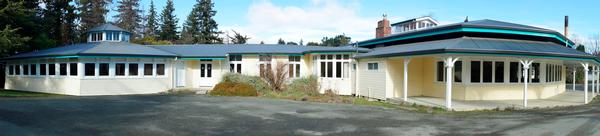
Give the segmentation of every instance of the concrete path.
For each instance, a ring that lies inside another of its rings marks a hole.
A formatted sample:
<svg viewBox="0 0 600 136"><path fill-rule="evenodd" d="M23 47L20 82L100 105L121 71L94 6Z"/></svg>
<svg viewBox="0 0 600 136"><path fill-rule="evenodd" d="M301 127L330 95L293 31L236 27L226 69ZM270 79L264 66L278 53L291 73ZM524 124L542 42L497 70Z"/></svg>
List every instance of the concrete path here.
<svg viewBox="0 0 600 136"><path fill-rule="evenodd" d="M271 99L232 97L216 97L197 95L142 95L135 96L62 97L42 98L0 98L0 135L143 135L147 136L156 135L273 135L437 135L594 135L600 135L600 104L596 103L588 105L558 109L492 113L488 112L478 113L456 113L449 115L435 115L377 107L340 104L327 104Z"/></svg>
<svg viewBox="0 0 600 136"><path fill-rule="evenodd" d="M456 111L470 111L474 110L495 109L497 108L502 109L510 108L517 109L523 109L523 100L471 100L467 101L457 100L452 100L452 109ZM549 108L559 106L567 106L584 105L584 93L580 91L568 91L561 94L545 99L532 99L528 100L528 108ZM409 102L414 103L421 105L431 106L438 107L445 107L445 98L423 97L409 97ZM590 100L592 98L590 92Z"/></svg>

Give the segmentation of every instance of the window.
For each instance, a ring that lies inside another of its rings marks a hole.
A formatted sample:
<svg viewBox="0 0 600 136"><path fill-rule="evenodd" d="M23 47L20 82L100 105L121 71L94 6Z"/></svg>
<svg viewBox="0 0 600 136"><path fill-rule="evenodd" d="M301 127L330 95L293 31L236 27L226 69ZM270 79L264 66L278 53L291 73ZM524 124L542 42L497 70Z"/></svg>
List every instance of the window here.
<svg viewBox="0 0 600 136"><path fill-rule="evenodd" d="M29 65L28 64L24 64L22 65L23 69L23 75L29 75Z"/></svg>
<svg viewBox="0 0 600 136"><path fill-rule="evenodd" d="M474 83L478 83L482 80L479 79L481 79L480 74L481 76L481 62L479 61L471 61L471 82Z"/></svg>
<svg viewBox="0 0 600 136"><path fill-rule="evenodd" d="M157 75L161 76L165 75L165 64L156 64L157 70Z"/></svg>
<svg viewBox="0 0 600 136"><path fill-rule="evenodd" d="M31 64L30 67L30 75L37 75L37 68L36 64Z"/></svg>
<svg viewBox="0 0 600 136"><path fill-rule="evenodd" d="M9 65L9 75L14 75L14 65Z"/></svg>
<svg viewBox="0 0 600 136"><path fill-rule="evenodd" d="M378 63L368 63L368 70L378 70Z"/></svg>
<svg viewBox="0 0 600 136"><path fill-rule="evenodd" d="M115 66L115 75L118 76L125 76L125 64L123 63L116 63Z"/></svg>
<svg viewBox="0 0 600 136"><path fill-rule="evenodd" d="M261 61L266 62L264 61L269 62L272 60L272 56L270 55L259 55L259 61Z"/></svg>
<svg viewBox="0 0 600 136"><path fill-rule="evenodd" d="M320 64L321 70L320 68L321 77L326 77L326 62L321 62Z"/></svg>
<svg viewBox="0 0 600 136"><path fill-rule="evenodd" d="M293 64L288 64L288 76L291 77L300 77L300 64L295 64L291 63Z"/></svg>
<svg viewBox="0 0 600 136"><path fill-rule="evenodd" d="M301 58L301 56L289 56L289 60L287 61L292 62L300 62Z"/></svg>
<svg viewBox="0 0 600 136"><path fill-rule="evenodd" d="M342 55L341 54L337 54L335 58L337 59L335 60L341 60L342 59Z"/></svg>
<svg viewBox="0 0 600 136"><path fill-rule="evenodd" d="M239 73L241 74L242 65L241 64L242 59L242 55L231 55L229 56L230 64L230 72L233 73Z"/></svg>
<svg viewBox="0 0 600 136"><path fill-rule="evenodd" d="M482 82L487 83L493 82L492 81L492 73L493 75L492 64L493 64L492 61L484 61L483 64L483 69L482 69L483 71L482 76L483 74Z"/></svg>
<svg viewBox="0 0 600 136"><path fill-rule="evenodd" d="M40 69L39 67L40 70L39 71L40 75L46 75L47 74L47 70L45 69L47 69L46 64L39 64Z"/></svg>
<svg viewBox="0 0 600 136"><path fill-rule="evenodd" d="M152 76L153 74L153 64L149 63L145 63L144 66L144 75L147 76Z"/></svg>
<svg viewBox="0 0 600 136"><path fill-rule="evenodd" d="M109 76L109 63L100 63L99 66L99 76Z"/></svg>
<svg viewBox="0 0 600 136"><path fill-rule="evenodd" d="M48 64L48 75L56 75L56 64Z"/></svg>
<svg viewBox="0 0 600 136"><path fill-rule="evenodd" d="M19 65L15 65L15 75L21 75L21 71L20 73L21 69L21 66Z"/></svg>
<svg viewBox="0 0 600 136"><path fill-rule="evenodd" d="M440 61L438 61L437 64L437 81L442 82L446 79L443 78L445 77L444 70L444 62Z"/></svg>
<svg viewBox="0 0 600 136"><path fill-rule="evenodd" d="M119 32L118 32L114 32L113 35L113 40L117 41L121 41L119 40L120 34Z"/></svg>
<svg viewBox="0 0 600 136"><path fill-rule="evenodd" d="M349 72L350 63L348 62L343 62L343 78L351 78L349 77L349 73L350 71ZM297 66L297 69L299 69L299 66ZM299 72L298 73L299 75Z"/></svg>
<svg viewBox="0 0 600 136"><path fill-rule="evenodd" d="M335 67L336 71L335 73L336 73L335 77L337 78L341 78L342 76L342 62L336 62L336 69Z"/></svg>
<svg viewBox="0 0 600 136"><path fill-rule="evenodd" d="M66 76L67 74L67 63L60 63L59 66L59 74L62 76Z"/></svg>
<svg viewBox="0 0 600 136"><path fill-rule="evenodd" d="M105 33L107 34L107 40L112 41L113 39L113 34L114 33L110 32Z"/></svg>
<svg viewBox="0 0 600 136"><path fill-rule="evenodd" d="M84 75L87 76L95 76L95 63L85 63L84 66Z"/></svg>
<svg viewBox="0 0 600 136"><path fill-rule="evenodd" d="M137 76L138 74L138 64L132 63L130 63L129 66L129 76Z"/></svg>
<svg viewBox="0 0 600 136"><path fill-rule="evenodd" d="M519 81L520 74L519 73L519 62L510 62L509 67L509 82L512 83L518 83Z"/></svg>
<svg viewBox="0 0 600 136"><path fill-rule="evenodd" d="M327 77L333 77L333 62L327 62Z"/></svg>
<svg viewBox="0 0 600 136"><path fill-rule="evenodd" d="M438 82L442 82L446 81L446 74L445 65L443 61L438 61L437 64L436 68L437 70L436 74L437 80ZM462 61L456 61L453 68L454 72L452 73L454 78L454 82L458 82L458 83L462 82Z"/></svg>
<svg viewBox="0 0 600 136"><path fill-rule="evenodd" d="M531 66L530 71L531 73L529 74L534 76L532 77L531 78L531 83L539 83L540 81L540 63L532 63L531 65L532 67Z"/></svg>
<svg viewBox="0 0 600 136"><path fill-rule="evenodd" d="M344 61L345 60L349 60L350 56L351 55L346 55L348 54L344 55L343 56Z"/></svg>
<svg viewBox="0 0 600 136"><path fill-rule="evenodd" d="M230 61L242 61L242 55L230 55L229 58Z"/></svg>
<svg viewBox="0 0 600 136"><path fill-rule="evenodd" d="M97 41L102 41L103 39L103 34L101 33L97 33Z"/></svg>
<svg viewBox="0 0 600 136"><path fill-rule="evenodd" d="M70 73L68 73L72 76L77 76L78 74L78 68L77 63L71 63L69 64L70 70L69 69Z"/></svg>
<svg viewBox="0 0 600 136"><path fill-rule="evenodd" d="M495 70L494 75L495 73L494 82L497 83L503 83L504 81L504 62L495 62Z"/></svg>
<svg viewBox="0 0 600 136"><path fill-rule="evenodd" d="M454 65L454 82L462 82L462 61L456 61Z"/></svg>

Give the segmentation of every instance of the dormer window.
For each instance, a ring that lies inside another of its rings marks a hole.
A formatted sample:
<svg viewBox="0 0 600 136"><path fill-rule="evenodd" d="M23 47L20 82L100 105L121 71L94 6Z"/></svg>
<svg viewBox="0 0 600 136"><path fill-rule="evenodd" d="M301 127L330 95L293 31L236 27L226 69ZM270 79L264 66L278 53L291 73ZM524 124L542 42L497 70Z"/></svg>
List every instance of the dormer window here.
<svg viewBox="0 0 600 136"><path fill-rule="evenodd" d="M103 38L102 33L91 33L91 41L94 42L98 41L102 41Z"/></svg>
<svg viewBox="0 0 600 136"><path fill-rule="evenodd" d="M120 32L106 32L107 36L107 41L120 41L119 36L120 38Z"/></svg>

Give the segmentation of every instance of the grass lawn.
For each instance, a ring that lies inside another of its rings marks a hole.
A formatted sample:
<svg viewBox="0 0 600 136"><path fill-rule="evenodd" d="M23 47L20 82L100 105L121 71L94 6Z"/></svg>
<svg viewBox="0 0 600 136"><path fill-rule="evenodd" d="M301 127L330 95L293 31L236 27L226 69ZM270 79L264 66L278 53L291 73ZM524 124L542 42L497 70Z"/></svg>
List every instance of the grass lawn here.
<svg viewBox="0 0 600 136"><path fill-rule="evenodd" d="M0 97L42 97L59 96L63 96L65 95L55 94L44 93L34 92L22 91L12 90L0 90Z"/></svg>

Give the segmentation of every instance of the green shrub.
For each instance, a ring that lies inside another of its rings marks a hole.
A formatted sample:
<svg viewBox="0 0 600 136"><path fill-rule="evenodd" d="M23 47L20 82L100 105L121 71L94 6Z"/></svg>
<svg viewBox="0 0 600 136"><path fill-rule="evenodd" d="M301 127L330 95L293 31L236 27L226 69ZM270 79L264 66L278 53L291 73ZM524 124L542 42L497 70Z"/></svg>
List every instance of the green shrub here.
<svg viewBox="0 0 600 136"><path fill-rule="evenodd" d="M271 89L268 84L259 77L257 76L251 76L243 75L235 73L227 73L229 74L225 74L221 82L226 82L237 83L246 84L251 86L257 91L261 94L265 94L271 91Z"/></svg>
<svg viewBox="0 0 600 136"><path fill-rule="evenodd" d="M256 90L250 85L243 83L237 83L229 82L225 81L218 84L214 87L212 91L210 91L210 95L221 96L258 96L258 94Z"/></svg>
<svg viewBox="0 0 600 136"><path fill-rule="evenodd" d="M286 91L283 92L297 92L302 93L309 96L314 96L319 95L319 87L318 78L315 76L307 76L309 77L305 77L293 80L289 85Z"/></svg>

